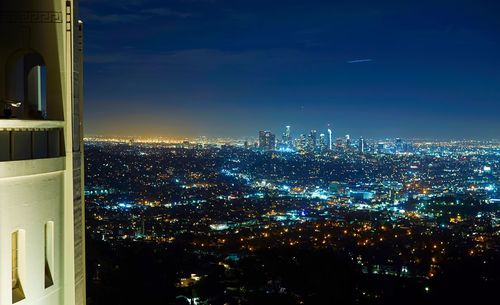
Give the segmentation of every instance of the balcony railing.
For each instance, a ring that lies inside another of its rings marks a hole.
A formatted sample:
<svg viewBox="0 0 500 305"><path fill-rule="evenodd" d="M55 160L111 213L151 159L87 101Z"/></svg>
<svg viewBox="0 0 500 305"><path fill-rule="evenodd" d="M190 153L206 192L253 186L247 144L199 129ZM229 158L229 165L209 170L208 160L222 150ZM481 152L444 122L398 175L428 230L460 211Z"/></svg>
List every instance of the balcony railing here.
<svg viewBox="0 0 500 305"><path fill-rule="evenodd" d="M64 156L64 141L63 130L64 122L56 121L39 121L17 120L4 120L0 119L0 162L5 161L28 160L36 159L53 158Z"/></svg>

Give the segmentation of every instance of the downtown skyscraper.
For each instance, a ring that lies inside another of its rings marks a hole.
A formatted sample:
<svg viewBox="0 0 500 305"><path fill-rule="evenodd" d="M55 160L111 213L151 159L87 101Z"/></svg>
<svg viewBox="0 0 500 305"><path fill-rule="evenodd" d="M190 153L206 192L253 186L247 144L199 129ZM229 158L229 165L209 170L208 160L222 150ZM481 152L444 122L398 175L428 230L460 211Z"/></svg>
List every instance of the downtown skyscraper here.
<svg viewBox="0 0 500 305"><path fill-rule="evenodd" d="M293 146L292 145L291 127L289 125L285 127L285 131L282 136L283 144L287 145L289 147Z"/></svg>
<svg viewBox="0 0 500 305"><path fill-rule="evenodd" d="M328 150L332 150L333 143L332 136L332 131L329 127L327 131L328 132L328 136L327 140L328 142L327 141Z"/></svg>
<svg viewBox="0 0 500 305"><path fill-rule="evenodd" d="M259 134L259 148L263 150L274 150L276 147L276 138L275 134L270 131L260 131Z"/></svg>

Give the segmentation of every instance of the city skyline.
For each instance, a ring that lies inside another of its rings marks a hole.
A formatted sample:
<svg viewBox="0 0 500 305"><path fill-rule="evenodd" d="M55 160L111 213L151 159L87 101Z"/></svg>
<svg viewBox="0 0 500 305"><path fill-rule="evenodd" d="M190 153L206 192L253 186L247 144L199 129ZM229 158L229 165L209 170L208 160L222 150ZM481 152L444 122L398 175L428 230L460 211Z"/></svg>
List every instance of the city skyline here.
<svg viewBox="0 0 500 305"><path fill-rule="evenodd" d="M222 134L216 135L201 134L183 135L175 135L171 136L162 134L136 134L132 133L128 134L112 133L114 134L99 133L91 134L87 133L85 136L86 139L100 138L106 138L110 139L114 138L119 139L125 138L136 139L166 140L173 142L181 142L186 140L193 141L197 141L203 139L224 139L237 141L248 140L254 140L257 144L260 132L271 132L276 138L276 142L282 142L286 132L288 132L289 140L295 140L302 135L306 136L312 131L317 131L318 138L322 133L326 138L335 147L335 140L343 139L347 136L356 140L362 139L373 141L382 141L393 140L403 138L410 141L494 141L492 142L500 141L500 138L478 138L456 137L433 137L403 136L396 131L386 133L385 135L366 136L363 134L355 134L351 133L349 128L341 129L340 131L329 124L321 128L310 128L296 129L291 125L283 125L279 126L275 129L267 128L254 128L249 134L241 135L226 135ZM331 135L331 140L328 139Z"/></svg>
<svg viewBox="0 0 500 305"><path fill-rule="evenodd" d="M258 1L248 4L225 1L159 1L155 0L108 2L96 0L82 0L81 14L85 22L86 134L170 136L250 136L260 129L278 130L285 122L292 122L296 129L308 130L314 123L318 127L332 124L338 132L374 137L398 136L410 138L463 139L499 139L500 86L497 72L500 65L500 26L494 12L499 10L497 1L443 1L404 3L362 1L357 3L291 1L286 4Z"/></svg>

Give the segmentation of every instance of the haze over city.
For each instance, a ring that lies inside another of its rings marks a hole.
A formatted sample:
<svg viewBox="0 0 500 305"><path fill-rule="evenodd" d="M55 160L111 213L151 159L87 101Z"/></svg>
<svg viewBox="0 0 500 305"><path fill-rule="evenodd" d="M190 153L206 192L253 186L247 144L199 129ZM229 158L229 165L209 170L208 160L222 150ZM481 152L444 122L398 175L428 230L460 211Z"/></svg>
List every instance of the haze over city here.
<svg viewBox="0 0 500 305"><path fill-rule="evenodd" d="M348 134L373 138L392 137L457 139L500 139L500 75L500 22L496 12L500 10L499 1L437 1L402 2L386 1L290 1L283 2L255 1L194 0L188 1L129 0L121 1L81 0L81 16L85 21L85 119L87 135L156 135L178 137L212 136L256 136L259 130L268 129L280 134L285 125L291 125L297 134L312 129L325 130L330 123L336 137Z"/></svg>

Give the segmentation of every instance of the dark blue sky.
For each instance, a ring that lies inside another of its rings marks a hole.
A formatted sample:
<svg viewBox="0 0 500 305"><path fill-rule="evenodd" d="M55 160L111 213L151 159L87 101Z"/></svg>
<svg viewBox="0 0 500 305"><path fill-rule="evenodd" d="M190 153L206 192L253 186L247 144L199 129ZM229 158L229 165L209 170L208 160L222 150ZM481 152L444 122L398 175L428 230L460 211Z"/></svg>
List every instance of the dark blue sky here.
<svg viewBox="0 0 500 305"><path fill-rule="evenodd" d="M348 133L355 136L376 137L461 138L500 138L500 1L438 1L350 1L170 0L81 0L81 17L85 23L85 76L86 134L174 135L179 136L239 136L256 135L259 129L270 129L281 134L284 125L291 125L295 134L313 128L320 130L331 124L335 136Z"/></svg>

